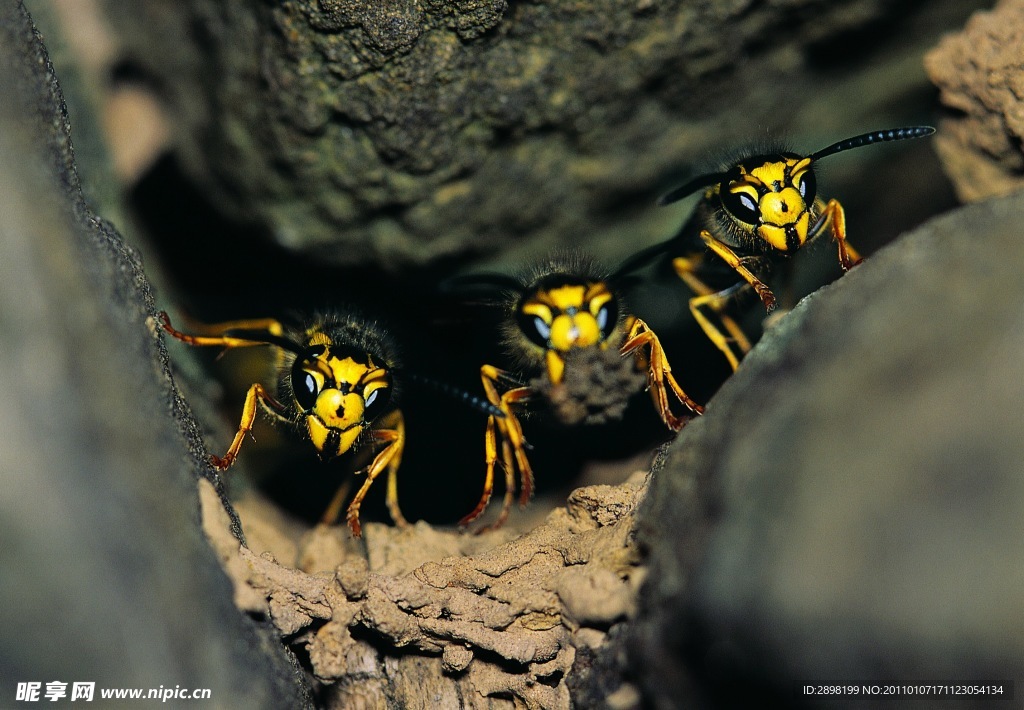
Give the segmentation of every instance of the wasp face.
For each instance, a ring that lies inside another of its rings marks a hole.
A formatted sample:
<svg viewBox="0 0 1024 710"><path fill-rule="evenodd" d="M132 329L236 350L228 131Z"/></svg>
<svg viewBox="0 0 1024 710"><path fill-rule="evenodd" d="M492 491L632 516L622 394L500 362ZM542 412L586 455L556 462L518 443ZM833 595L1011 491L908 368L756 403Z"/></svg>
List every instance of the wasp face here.
<svg viewBox="0 0 1024 710"><path fill-rule="evenodd" d="M617 325L619 313L615 297L604 282L585 280L555 273L543 279L521 299L516 310L519 326L524 335L534 344L544 350L547 370L551 382L557 384L563 379L565 353L574 348L607 347L611 335Z"/></svg>
<svg viewBox="0 0 1024 710"><path fill-rule="evenodd" d="M326 342L311 344L304 357L297 358L293 364L291 376L295 402L304 416L309 436L322 458L330 458L350 450L370 423L384 411L388 404L392 387L391 377L388 371L374 363L373 357L364 352Z"/></svg>
<svg viewBox="0 0 1024 710"><path fill-rule="evenodd" d="M795 253L807 240L811 224L811 210L815 200L816 186L810 158L784 154L744 162L732 169L718 187L721 204L728 214L747 231L755 234L773 250L788 254Z"/></svg>

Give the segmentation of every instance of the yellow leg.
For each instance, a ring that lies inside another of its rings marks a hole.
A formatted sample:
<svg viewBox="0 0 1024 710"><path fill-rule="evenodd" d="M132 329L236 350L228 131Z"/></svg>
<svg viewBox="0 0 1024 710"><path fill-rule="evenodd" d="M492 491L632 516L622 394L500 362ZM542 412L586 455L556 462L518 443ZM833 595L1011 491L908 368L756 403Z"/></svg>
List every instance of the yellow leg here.
<svg viewBox="0 0 1024 710"><path fill-rule="evenodd" d="M492 524L482 527L475 532L478 534L499 528L507 521L514 497L515 487L513 459L512 448L507 440L502 440L502 455L503 467L505 471L505 489L501 511L498 516Z"/></svg>
<svg viewBox="0 0 1024 710"><path fill-rule="evenodd" d="M205 327L210 335L200 336L188 335L177 330L171 325L169 317L165 312L160 312L159 316L164 330L171 336L188 344L196 346L247 347L265 343L220 334L227 331L240 328L265 331L274 335L279 335L283 332L279 323L271 319L236 321ZM214 467L220 470L228 469L237 457L243 440L252 430L258 402L270 414L279 419L286 420L285 407L270 395L261 384L257 383L251 386L247 393L239 426L230 446L222 458L212 454L211 461Z"/></svg>
<svg viewBox="0 0 1024 710"><path fill-rule="evenodd" d="M497 455L496 417L492 415L488 417L485 435L485 451L486 471L482 496L473 510L459 521L459 526L466 526L481 515L488 505L493 492L494 467Z"/></svg>
<svg viewBox="0 0 1024 710"><path fill-rule="evenodd" d="M735 286L716 292L700 280L693 272L700 261L681 257L673 260L673 266L679 276L696 295L689 302L689 308L695 320L709 339L726 357L734 371L738 368L739 360L751 349L751 343L734 319L723 312L735 292ZM726 336L704 313L705 308L713 312L731 337ZM734 346L740 353L734 352Z"/></svg>
<svg viewBox="0 0 1024 710"><path fill-rule="evenodd" d="M650 351L647 359L648 375L648 387L657 410L666 425L674 431L680 430L688 420L673 414L669 405L666 387L666 383L678 400L695 414L701 414L704 408L691 399L678 384L671 372L671 368L659 339L641 319L632 317L632 323L628 322L629 334L619 353L624 356L634 354L639 358L643 357L640 348L647 346Z"/></svg>
<svg viewBox="0 0 1024 710"><path fill-rule="evenodd" d="M708 247L734 270L748 283L754 288L768 312L774 311L776 304L776 298L770 288L753 274L748 268L743 265L740 258L726 245L714 238L712 234L706 230L702 230L700 234L701 238Z"/></svg>
<svg viewBox="0 0 1024 710"><path fill-rule="evenodd" d="M388 464L388 478L386 498L386 504L393 522L399 527L408 527L409 523L401 512L398 500L397 475L404 449L405 434L404 419L399 410L395 410L384 420L383 425L398 432L399 438L395 444L396 450Z"/></svg>
<svg viewBox="0 0 1024 710"><path fill-rule="evenodd" d="M242 347L251 347L267 343L249 338L222 335L227 331L234 330L243 330L264 331L275 336L280 336L283 332L282 327L278 321L270 319L241 320L206 326L201 329L207 333L203 335L190 335L177 330L171 325L169 317L166 312L160 312L159 316L164 330L174 338L193 346L219 346L227 348Z"/></svg>
<svg viewBox="0 0 1024 710"><path fill-rule="evenodd" d="M467 525L481 515L486 508L493 492L494 467L498 460L498 448L500 440L502 451L502 463L505 469L506 481L506 492L499 520L493 527L497 527L507 518L511 503L515 480L515 469L519 470L521 482L520 505L526 505L533 493L533 472L526 455L526 443L520 423L512 410L512 405L529 399L533 392L528 387L518 386L498 395L497 382L512 381L508 373L490 365L484 365L481 369L481 377L488 400L502 411L504 417L488 416L485 440L485 452L486 470L484 489L480 500L472 511L460 520L460 525Z"/></svg>
<svg viewBox="0 0 1024 710"><path fill-rule="evenodd" d="M837 244L839 261L845 271L860 263L862 259L857 252L848 242L846 234L845 211L837 200L831 199L824 207L817 221L812 227L808 238L812 239L822 232L825 228L829 228Z"/></svg>
<svg viewBox="0 0 1024 710"><path fill-rule="evenodd" d="M255 383L248 390L243 409L239 427L227 451L222 458L211 454L211 464L219 470L224 470L230 467L236 458L246 435L251 433L256 415L257 403L262 404L267 412L278 418L283 419L284 407L266 392L261 384Z"/></svg>
<svg viewBox="0 0 1024 710"><path fill-rule="evenodd" d="M359 513L362 502L376 478L385 468L389 468L389 478L395 474L404 446L404 427L397 429L378 429L371 432L374 442L386 444L379 452L366 470L366 479L353 498L347 509L346 519L354 537L361 537L361 525L359 519ZM397 525L408 525L397 506L397 488L395 488L395 501L388 500L389 509ZM333 519L327 519L329 513L333 513L333 518L337 517L337 510L333 511L329 508L321 521L328 524L333 523Z"/></svg>

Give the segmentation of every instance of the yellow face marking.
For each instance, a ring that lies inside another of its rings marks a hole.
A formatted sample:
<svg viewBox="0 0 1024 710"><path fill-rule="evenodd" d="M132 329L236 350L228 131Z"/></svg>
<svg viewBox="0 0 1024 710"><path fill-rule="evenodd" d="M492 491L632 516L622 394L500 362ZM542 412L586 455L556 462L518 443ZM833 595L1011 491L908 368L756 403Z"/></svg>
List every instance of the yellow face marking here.
<svg viewBox="0 0 1024 710"><path fill-rule="evenodd" d="M589 347L597 343L600 337L600 330L593 315L588 312L578 312L571 314L562 314L556 317L551 325L550 342L552 349L563 352L572 348Z"/></svg>
<svg viewBox="0 0 1024 710"><path fill-rule="evenodd" d="M390 384L387 371L375 366L369 357L367 363L359 362L350 357L341 358L330 355L329 348L324 355L311 363L316 368L308 370L315 380L319 393L311 412L306 418L307 428L312 443L323 456L335 456L349 451L366 428L365 414L367 401L373 393L387 388ZM322 344L330 346L330 340L316 332L310 339L311 345ZM318 339L327 341L317 343Z"/></svg>
<svg viewBox="0 0 1024 710"><path fill-rule="evenodd" d="M810 220L806 208L792 225L780 224L763 224L758 229L758 235L776 249L783 252L798 249L806 242ZM788 231L796 237L791 245L788 238L787 227L792 228Z"/></svg>
<svg viewBox="0 0 1024 710"><path fill-rule="evenodd" d="M774 249L783 252L796 251L806 242L810 221L809 207L799 188L801 180L810 167L812 162L810 158L795 158L768 162L748 170L740 165L741 178L729 184L729 192L737 196L743 195L749 198L749 207L755 206L758 217L754 228L758 236Z"/></svg>
<svg viewBox="0 0 1024 710"><path fill-rule="evenodd" d="M520 308L522 313L540 319L546 327L546 348L561 352L565 352L572 348L592 346L602 342L604 329L600 321L602 309L614 298L605 284L599 282L588 284L570 284L538 292ZM550 365L549 373L553 372Z"/></svg>
<svg viewBox="0 0 1024 710"><path fill-rule="evenodd" d="M782 226L794 223L805 210L806 205L800 193L793 187L787 187L777 192L770 192L761 199L760 210L763 222L778 226Z"/></svg>
<svg viewBox="0 0 1024 710"><path fill-rule="evenodd" d="M584 307L586 288L582 285L567 285L541 292L537 297L550 304L555 309L562 311L566 311L573 308L580 309Z"/></svg>
<svg viewBox="0 0 1024 710"><path fill-rule="evenodd" d="M766 189L778 189L777 186L782 186L788 184L787 175L787 170L792 167L792 161L777 161L766 163L751 170L750 175L754 178Z"/></svg>
<svg viewBox="0 0 1024 710"><path fill-rule="evenodd" d="M336 430L327 427L314 416L307 416L307 427L312 443L321 454L326 457L331 457L342 454L350 450L363 431L365 427L357 426L339 433L337 445L330 450L326 450L330 433Z"/></svg>

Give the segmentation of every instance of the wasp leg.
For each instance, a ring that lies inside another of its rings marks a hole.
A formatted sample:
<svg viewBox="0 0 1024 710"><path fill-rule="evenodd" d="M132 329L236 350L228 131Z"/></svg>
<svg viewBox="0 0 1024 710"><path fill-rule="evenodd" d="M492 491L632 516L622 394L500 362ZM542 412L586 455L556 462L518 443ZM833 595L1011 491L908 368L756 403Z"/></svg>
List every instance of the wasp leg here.
<svg viewBox="0 0 1024 710"><path fill-rule="evenodd" d="M281 336L284 330L278 321L271 319L240 320L211 325L202 326L205 335L190 335L177 330L171 324L167 312L160 311L159 315L163 329L174 338L193 346L219 346L227 348L242 347L251 347L267 343L249 338L224 335L228 331L239 330L263 331L275 336Z"/></svg>
<svg viewBox="0 0 1024 710"><path fill-rule="evenodd" d="M738 367L739 361L751 348L751 342L733 318L724 312L731 298L741 287L745 288L748 284L742 283L716 292L697 277L694 272L700 260L680 257L673 260L673 266L679 276L696 295L689 302L689 308L694 318L705 334L726 357L734 372ZM704 307L713 312L731 337L727 337L711 321L703 311ZM741 352L734 352L734 347Z"/></svg>
<svg viewBox="0 0 1024 710"><path fill-rule="evenodd" d="M749 284L754 288L768 312L774 311L776 305L776 298L770 288L753 274L742 262L740 258L726 245L714 238L712 234L706 230L702 230L700 236L706 245L717 255L721 258Z"/></svg>
<svg viewBox="0 0 1024 710"><path fill-rule="evenodd" d="M182 333L173 327L166 312L160 311L159 316L164 330L171 336L188 344L196 346L246 347L263 344L249 339L221 335L226 331L242 328L265 331L279 336L283 328L276 320L268 319L230 322L206 327L210 335L199 336ZM237 456L245 435L251 433L258 403L272 416L280 420L287 421L284 407L266 391L262 385L258 383L252 385L247 393L239 426L230 446L222 458L211 454L211 463L217 469L224 470L230 467Z"/></svg>
<svg viewBox="0 0 1024 710"><path fill-rule="evenodd" d="M404 419L397 409L382 420L382 428L374 430L370 433L371 440L374 444L383 442L387 445L377 453L373 461L367 468L367 479L351 503L347 511L347 519L355 537L361 536L361 526L358 519L360 506L373 481L386 465L388 473L388 482L386 503L393 521L398 527L407 527L409 523L401 512L398 502L397 489L397 473L404 450L405 435ZM320 522L325 525L332 525L337 521L352 480L347 478L340 486L322 515Z"/></svg>
<svg viewBox="0 0 1024 710"><path fill-rule="evenodd" d="M627 339L619 351L624 356L635 353L638 358L642 358L641 348L649 346L649 356L647 360L648 376L648 387L657 410L666 425L674 431L680 430L685 424L687 420L672 413L669 405L666 387L666 382L677 399L695 414L703 414L703 407L691 399L678 384L674 377L660 341L654 332L640 318L633 318Z"/></svg>
<svg viewBox="0 0 1024 710"><path fill-rule="evenodd" d="M397 475L404 449L405 434L404 419L400 411L396 410L385 418L382 425L386 428L398 432L398 438L395 445L396 450L388 464L388 479L386 499L386 504L393 522L399 527L408 527L409 523L401 512L398 500Z"/></svg>
<svg viewBox="0 0 1024 710"><path fill-rule="evenodd" d="M827 227L830 229L838 247L838 255L840 263L844 271L848 271L863 260L856 251L848 242L846 234L845 212L840 203L834 199L830 199L816 222L809 231L808 239L813 239Z"/></svg>
<svg viewBox="0 0 1024 710"><path fill-rule="evenodd" d="M487 529L496 529L501 527L506 521L509 515L514 495L515 488L512 447L506 438L502 443L503 465L505 472L505 490L501 512L493 524L487 528L484 528L477 532L483 532ZM523 481L520 505L525 505L532 493L532 482Z"/></svg>
<svg viewBox="0 0 1024 710"><path fill-rule="evenodd" d="M266 391L261 384L255 383L248 390L244 404L239 427L227 451L222 458L211 454L211 464L219 470L224 470L230 467L236 458L246 435L251 433L256 415L257 402L272 416L281 420L288 420L283 414L285 408L271 396Z"/></svg>
<svg viewBox="0 0 1024 710"><path fill-rule="evenodd" d="M466 526L480 516L486 508L493 492L494 466L497 455L497 444L495 416L488 416L485 437L485 448L486 470L482 496L473 510L459 521L459 526ZM508 476L506 471L506 481Z"/></svg>
<svg viewBox="0 0 1024 710"><path fill-rule="evenodd" d="M354 537L361 537L362 530L359 518L361 504L377 476L387 467L389 478L388 501L389 510L396 524L402 526L409 525L397 507L397 487L391 485L391 478L395 476L404 446L404 425L394 429L377 429L372 432L372 437L375 442L382 442L386 445L378 452L373 461L366 469L366 479L351 501L346 512L346 519ZM322 518L323 523L332 524L340 511L340 501L344 497L341 489ZM396 499L391 501L392 491Z"/></svg>
<svg viewBox="0 0 1024 710"><path fill-rule="evenodd" d="M511 408L512 404L525 401L532 395L532 390L515 381L507 372L485 364L481 369L481 377L488 400L502 411L503 417L489 416L485 438L486 473L483 493L475 508L460 520L460 525L465 526L480 516L486 508L493 492L494 467L498 459L498 442L500 438L502 449L502 463L505 469L507 488L500 521L504 522L510 508L512 499L509 489L514 490L514 477L516 468L520 473L521 482L520 505L526 505L533 493L533 472L526 455L526 443L520 423ZM499 395L496 386L497 382L511 382L518 386ZM492 528L501 524L497 522Z"/></svg>

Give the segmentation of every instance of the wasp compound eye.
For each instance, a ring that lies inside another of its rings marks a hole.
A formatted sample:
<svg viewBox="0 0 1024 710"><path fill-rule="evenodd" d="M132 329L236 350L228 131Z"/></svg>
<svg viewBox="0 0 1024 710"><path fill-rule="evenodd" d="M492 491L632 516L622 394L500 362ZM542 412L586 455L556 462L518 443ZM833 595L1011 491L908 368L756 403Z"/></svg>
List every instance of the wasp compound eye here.
<svg viewBox="0 0 1024 710"><path fill-rule="evenodd" d="M545 321L542 317L534 314L523 312L520 308L517 318L519 327L522 332L531 342L540 347L546 349L550 340L551 334L551 325Z"/></svg>
<svg viewBox="0 0 1024 710"><path fill-rule="evenodd" d="M615 300L610 300L601 306L596 315L597 324L601 334L602 341L608 339L617 324L618 316L618 309Z"/></svg>
<svg viewBox="0 0 1024 710"><path fill-rule="evenodd" d="M316 402L319 391L319 386L316 379L312 373L303 368L298 361L293 367L292 376L292 387L296 401L303 412L308 412L312 410Z"/></svg>
<svg viewBox="0 0 1024 710"><path fill-rule="evenodd" d="M810 205L815 200L817 187L814 173L809 169L801 174L797 182L797 187L806 204Z"/></svg>
<svg viewBox="0 0 1024 710"><path fill-rule="evenodd" d="M720 194L723 207L734 218L746 224L753 225L758 223L760 219L760 212L757 198L746 191L736 193L730 186L731 182L726 181L720 187Z"/></svg>
<svg viewBox="0 0 1024 710"><path fill-rule="evenodd" d="M364 421L369 422L381 415L387 408L391 398L391 388L389 383L379 384L375 384L372 389L364 394Z"/></svg>

